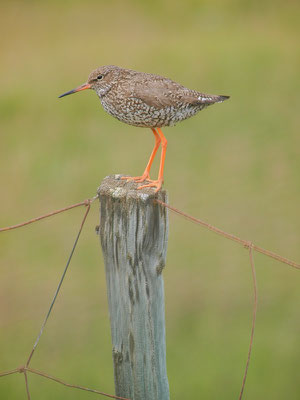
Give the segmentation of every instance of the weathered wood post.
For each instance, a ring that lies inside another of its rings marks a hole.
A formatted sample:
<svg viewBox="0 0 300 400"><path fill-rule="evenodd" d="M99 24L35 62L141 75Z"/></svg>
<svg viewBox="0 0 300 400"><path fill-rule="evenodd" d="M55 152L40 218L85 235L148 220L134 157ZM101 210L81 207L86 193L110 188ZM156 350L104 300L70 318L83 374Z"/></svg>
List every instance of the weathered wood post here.
<svg viewBox="0 0 300 400"><path fill-rule="evenodd" d="M138 184L121 180L119 175L104 178L98 191L100 199L100 236L106 270L107 289L111 326L115 387L116 395L134 400L169 400L169 390L166 367L165 325L164 306L164 288L162 272L165 265L168 234L168 214L166 209L154 201L156 197L166 203L166 191L161 191L155 195L153 189L136 190Z"/></svg>

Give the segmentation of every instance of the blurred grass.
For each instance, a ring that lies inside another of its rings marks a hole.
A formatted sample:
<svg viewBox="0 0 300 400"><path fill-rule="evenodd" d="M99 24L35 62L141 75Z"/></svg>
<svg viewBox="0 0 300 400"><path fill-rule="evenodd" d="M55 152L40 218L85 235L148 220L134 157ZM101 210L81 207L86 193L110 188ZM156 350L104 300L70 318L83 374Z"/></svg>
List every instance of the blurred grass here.
<svg viewBox="0 0 300 400"><path fill-rule="evenodd" d="M150 131L123 125L104 113L95 94L85 92L60 101L58 95L84 82L91 70L100 65L112 64L165 75L189 87L210 93L231 95L230 101L213 107L165 132L169 142L165 179L171 203L224 229L295 260L300 260L299 236L300 160L299 121L299 70L300 64L298 2L260 1L129 1L64 1L13 1L1 4L0 48L1 52L0 77L1 82L0 103L1 142L0 151L1 207L0 226L12 224L92 196L104 176L114 173L139 174L142 170L154 143ZM238 396L245 362L250 331L252 299L251 276L247 251L175 216L170 216L170 236L167 265L165 269L168 372L172 399L197 397L231 399ZM113 380L110 338L102 257L94 228L98 221L97 205L94 205L62 291L31 365L68 381L113 393ZM84 210L74 210L27 228L1 235L0 328L1 355L0 370L14 368L24 362L35 339L75 236ZM299 277L297 272L259 255L255 255L259 290L259 306L253 356L246 385L245 398L298 399L300 394L298 374L299 364ZM88 394L75 392L38 377L29 376L32 398L87 399ZM0 379L0 398L22 399L25 395L23 378L19 375Z"/></svg>

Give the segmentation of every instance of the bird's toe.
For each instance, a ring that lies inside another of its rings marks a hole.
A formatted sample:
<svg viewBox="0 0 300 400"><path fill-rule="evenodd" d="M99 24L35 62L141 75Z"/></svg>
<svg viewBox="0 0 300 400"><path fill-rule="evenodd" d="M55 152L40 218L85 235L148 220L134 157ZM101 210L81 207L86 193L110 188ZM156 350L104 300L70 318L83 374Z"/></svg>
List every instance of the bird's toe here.
<svg viewBox="0 0 300 400"><path fill-rule="evenodd" d="M160 180L151 180L150 183L146 184L147 185L143 185L139 187L138 186L138 190L146 188L153 188L157 189L154 191L157 192L161 189L162 185L163 182Z"/></svg>
<svg viewBox="0 0 300 400"><path fill-rule="evenodd" d="M142 176L130 177L131 176L121 177L122 180L130 181L133 181L137 183L141 183L147 180L150 180L150 178L149 174L143 174Z"/></svg>

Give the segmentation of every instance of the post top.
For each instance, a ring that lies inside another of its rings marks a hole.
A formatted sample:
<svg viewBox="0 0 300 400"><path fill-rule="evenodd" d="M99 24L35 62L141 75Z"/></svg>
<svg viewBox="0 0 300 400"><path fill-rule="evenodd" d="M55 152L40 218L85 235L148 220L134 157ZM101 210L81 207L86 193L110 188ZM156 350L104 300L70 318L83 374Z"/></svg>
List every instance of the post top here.
<svg viewBox="0 0 300 400"><path fill-rule="evenodd" d="M126 176L121 174L116 174L114 175L110 175L105 177L97 191L98 195L107 195L113 198L118 199L129 198L141 201L146 202L152 199L156 198L164 202L166 198L166 190L161 190L155 194L155 188L144 188L138 191L138 189L142 184L131 181L122 180L121 177Z"/></svg>

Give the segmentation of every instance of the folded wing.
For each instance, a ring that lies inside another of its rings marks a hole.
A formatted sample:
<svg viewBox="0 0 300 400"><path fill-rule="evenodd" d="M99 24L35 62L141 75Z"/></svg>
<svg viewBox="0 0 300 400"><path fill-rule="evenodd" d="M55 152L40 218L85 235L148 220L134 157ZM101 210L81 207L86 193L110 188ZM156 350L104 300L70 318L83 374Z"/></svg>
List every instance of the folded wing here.
<svg viewBox="0 0 300 400"><path fill-rule="evenodd" d="M223 101L229 98L229 96L213 95L206 94L185 88L184 86L180 85L173 81L156 75L145 74L142 81L136 80L133 91L130 96L141 100L148 105L159 109L171 106L177 106L181 104L199 105L203 104L208 105ZM149 78L145 80L145 75Z"/></svg>

